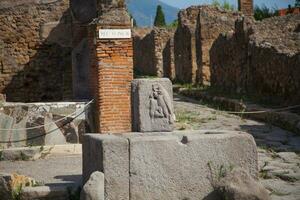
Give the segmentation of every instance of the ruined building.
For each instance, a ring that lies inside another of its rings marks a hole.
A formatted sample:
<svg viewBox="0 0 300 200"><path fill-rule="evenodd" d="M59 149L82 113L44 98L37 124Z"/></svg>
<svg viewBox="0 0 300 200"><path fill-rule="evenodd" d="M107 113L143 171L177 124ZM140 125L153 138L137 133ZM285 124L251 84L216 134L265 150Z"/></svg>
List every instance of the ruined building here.
<svg viewBox="0 0 300 200"><path fill-rule="evenodd" d="M300 15L289 15L282 17L275 17L263 20L262 22L256 22L252 20L246 20L240 19L236 22L235 31L231 33L221 34L214 43L210 53L210 60L212 75L211 81L213 86L217 87L229 92L245 93L268 100L269 103L276 103L297 104L300 99L300 41L299 37L300 25Z"/></svg>

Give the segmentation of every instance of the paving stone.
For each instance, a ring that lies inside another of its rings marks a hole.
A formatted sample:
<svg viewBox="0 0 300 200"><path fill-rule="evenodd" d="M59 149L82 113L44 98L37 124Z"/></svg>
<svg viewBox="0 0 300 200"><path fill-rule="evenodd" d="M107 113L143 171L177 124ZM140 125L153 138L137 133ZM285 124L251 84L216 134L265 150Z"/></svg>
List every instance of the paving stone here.
<svg viewBox="0 0 300 200"><path fill-rule="evenodd" d="M294 152L281 152L277 153L278 157L279 155L280 157L281 158L286 162L290 162L292 163L297 161L298 160L299 162L300 157Z"/></svg>
<svg viewBox="0 0 300 200"><path fill-rule="evenodd" d="M300 189L299 185L287 184L288 183L284 181L279 179L264 179L266 180L261 180L261 183L269 190L274 192L275 193L283 195L289 195L298 192L299 188Z"/></svg>

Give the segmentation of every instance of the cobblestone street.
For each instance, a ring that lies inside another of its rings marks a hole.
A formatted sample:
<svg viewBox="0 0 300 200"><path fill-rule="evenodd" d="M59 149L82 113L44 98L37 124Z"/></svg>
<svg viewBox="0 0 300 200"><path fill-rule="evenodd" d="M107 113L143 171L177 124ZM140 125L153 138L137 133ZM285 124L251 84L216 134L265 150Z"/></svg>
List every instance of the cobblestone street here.
<svg viewBox="0 0 300 200"><path fill-rule="evenodd" d="M176 114L178 123L176 128L179 130L198 129L212 130L243 131L252 134L255 138L258 147L259 165L259 171L260 181L269 191L273 200L300 200L300 158L299 154L300 150L300 137L292 133L271 125L264 123L246 119L239 116L227 114L227 113L199 104L199 101L195 101L187 98L175 95L174 101Z"/></svg>

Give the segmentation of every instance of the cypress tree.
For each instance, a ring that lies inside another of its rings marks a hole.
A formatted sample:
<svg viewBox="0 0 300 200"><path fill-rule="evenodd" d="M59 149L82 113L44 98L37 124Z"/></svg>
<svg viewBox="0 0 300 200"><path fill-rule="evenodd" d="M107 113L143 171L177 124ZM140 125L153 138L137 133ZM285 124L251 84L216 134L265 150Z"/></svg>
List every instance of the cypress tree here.
<svg viewBox="0 0 300 200"><path fill-rule="evenodd" d="M295 6L296 8L300 8L300 0L295 0Z"/></svg>
<svg viewBox="0 0 300 200"><path fill-rule="evenodd" d="M154 26L160 27L165 26L166 26L165 18L161 5L158 5L157 7L155 20L154 22Z"/></svg>

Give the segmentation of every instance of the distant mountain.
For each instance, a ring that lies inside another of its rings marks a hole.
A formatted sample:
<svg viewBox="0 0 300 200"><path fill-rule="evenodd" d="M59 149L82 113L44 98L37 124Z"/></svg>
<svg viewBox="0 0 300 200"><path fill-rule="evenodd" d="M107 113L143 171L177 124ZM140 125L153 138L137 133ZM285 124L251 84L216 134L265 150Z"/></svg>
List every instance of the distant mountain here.
<svg viewBox="0 0 300 200"><path fill-rule="evenodd" d="M127 2L128 9L129 11L137 22L138 27L139 26L152 26L155 18L157 5L161 5L163 9L165 15L166 21L168 24L172 22L176 19L177 19L177 14L179 10L179 9L168 5L158 0L126 0Z"/></svg>

